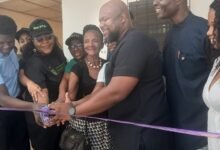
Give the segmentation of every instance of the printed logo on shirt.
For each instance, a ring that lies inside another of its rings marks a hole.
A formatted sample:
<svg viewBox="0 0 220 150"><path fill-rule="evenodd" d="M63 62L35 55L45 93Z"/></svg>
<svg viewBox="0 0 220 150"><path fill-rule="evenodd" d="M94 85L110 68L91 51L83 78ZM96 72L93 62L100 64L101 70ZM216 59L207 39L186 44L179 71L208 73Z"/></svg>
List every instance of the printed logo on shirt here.
<svg viewBox="0 0 220 150"><path fill-rule="evenodd" d="M51 67L49 67L49 71L54 75L56 76L63 72L64 70L65 65L66 63L65 62L53 68Z"/></svg>

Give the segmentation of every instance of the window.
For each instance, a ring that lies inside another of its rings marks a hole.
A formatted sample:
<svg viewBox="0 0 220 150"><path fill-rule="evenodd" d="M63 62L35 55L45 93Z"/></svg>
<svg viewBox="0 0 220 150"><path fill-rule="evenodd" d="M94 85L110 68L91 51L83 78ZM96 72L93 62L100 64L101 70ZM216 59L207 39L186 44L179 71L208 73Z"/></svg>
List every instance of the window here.
<svg viewBox="0 0 220 150"><path fill-rule="evenodd" d="M136 28L146 34L155 38L158 41L161 51L162 49L166 33L168 32L171 26L171 24L169 20L162 20L157 18L154 8L153 4L153 0L128 0L128 2L129 10L133 13L134 17L134 22L135 28Z"/></svg>

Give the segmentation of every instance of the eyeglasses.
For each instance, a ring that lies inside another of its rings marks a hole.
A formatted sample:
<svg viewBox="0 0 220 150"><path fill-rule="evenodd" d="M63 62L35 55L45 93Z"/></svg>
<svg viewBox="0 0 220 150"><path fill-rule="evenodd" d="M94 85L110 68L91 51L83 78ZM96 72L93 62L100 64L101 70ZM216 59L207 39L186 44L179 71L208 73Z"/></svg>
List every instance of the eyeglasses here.
<svg viewBox="0 0 220 150"><path fill-rule="evenodd" d="M80 43L76 44L74 44L69 47L71 49L79 49L83 48L83 45Z"/></svg>
<svg viewBox="0 0 220 150"><path fill-rule="evenodd" d="M34 41L35 40L40 43L44 41L45 39L47 41L52 39L53 38L53 34L46 34L48 35L43 35L36 37L34 37Z"/></svg>

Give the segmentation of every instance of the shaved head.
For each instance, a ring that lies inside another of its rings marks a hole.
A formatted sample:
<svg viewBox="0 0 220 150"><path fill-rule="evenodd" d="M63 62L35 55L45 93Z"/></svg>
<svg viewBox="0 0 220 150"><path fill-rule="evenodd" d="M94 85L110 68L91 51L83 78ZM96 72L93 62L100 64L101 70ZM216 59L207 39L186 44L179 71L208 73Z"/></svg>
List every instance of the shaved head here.
<svg viewBox="0 0 220 150"><path fill-rule="evenodd" d="M101 11L104 9L109 10L109 14L110 12L113 16L117 16L123 13L126 14L126 15L129 19L129 12L128 8L126 4L120 0L111 0L109 1L102 6L100 10Z"/></svg>
<svg viewBox="0 0 220 150"><path fill-rule="evenodd" d="M101 30L102 29L105 41L107 42L111 42L116 41L131 27L132 27L132 25L130 17L128 8L126 4L120 0L111 0L107 2L100 8L99 16L100 26Z"/></svg>

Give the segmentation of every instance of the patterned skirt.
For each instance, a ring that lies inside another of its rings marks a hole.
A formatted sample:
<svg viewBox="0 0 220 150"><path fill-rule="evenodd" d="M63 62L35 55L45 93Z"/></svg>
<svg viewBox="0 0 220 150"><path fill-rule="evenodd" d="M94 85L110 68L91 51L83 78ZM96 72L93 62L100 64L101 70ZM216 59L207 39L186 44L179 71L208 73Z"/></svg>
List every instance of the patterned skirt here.
<svg viewBox="0 0 220 150"><path fill-rule="evenodd" d="M70 121L70 126L76 130L82 132L83 132L87 139L90 143L91 145L91 149L94 150L113 150L111 143L111 139L110 136L107 125L108 126L107 122L103 121L96 121L92 120L78 119L75 118Z"/></svg>

